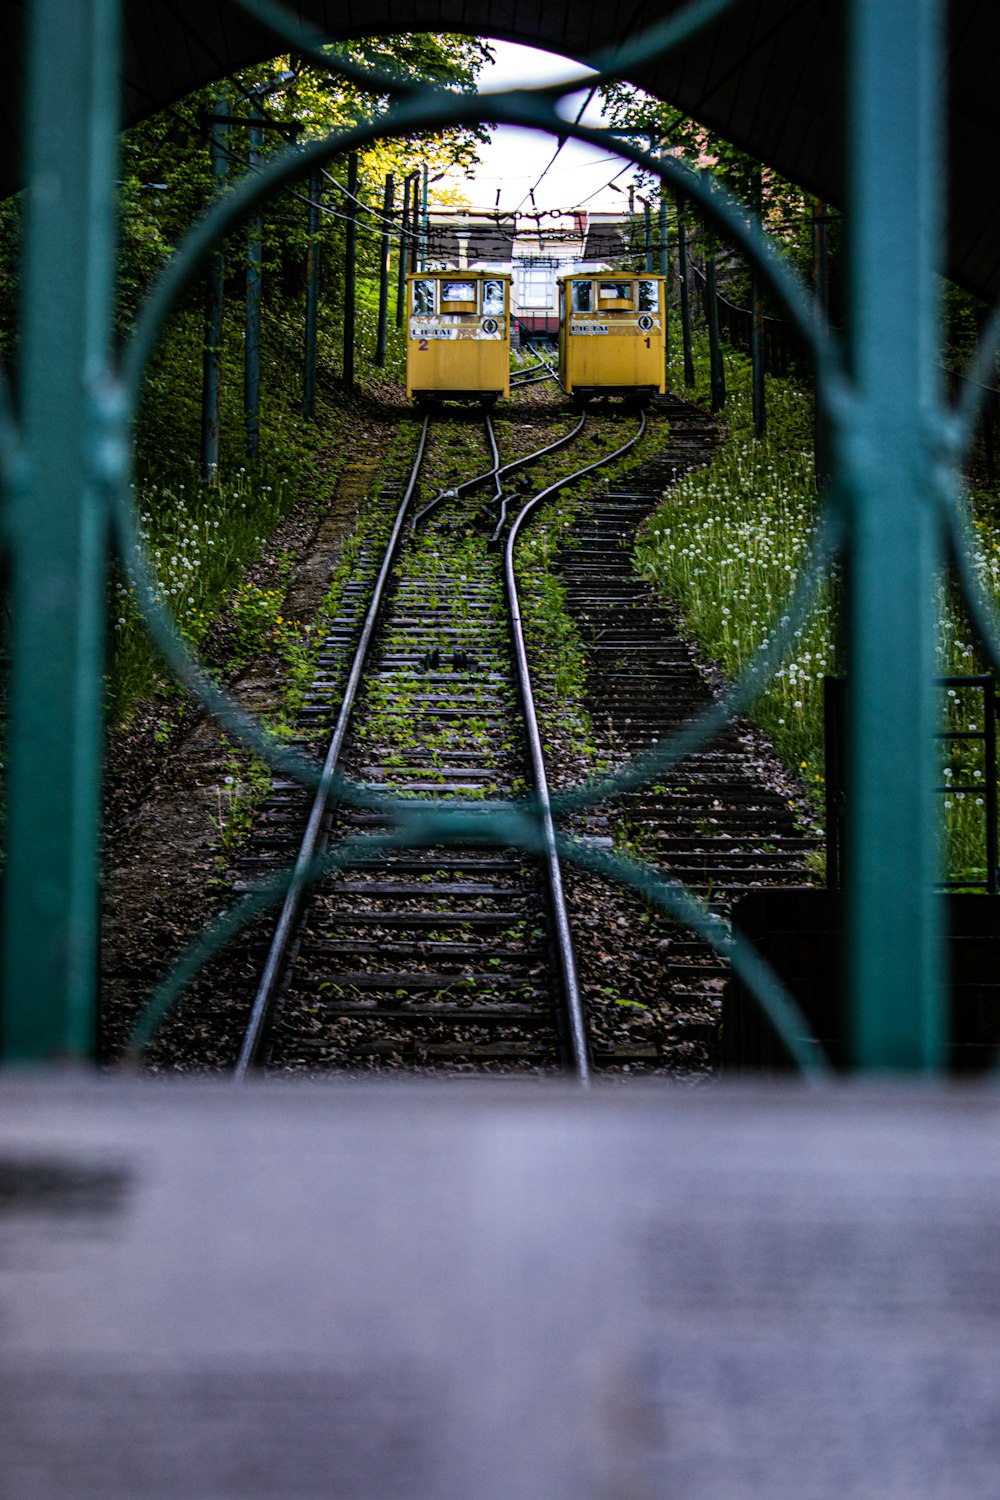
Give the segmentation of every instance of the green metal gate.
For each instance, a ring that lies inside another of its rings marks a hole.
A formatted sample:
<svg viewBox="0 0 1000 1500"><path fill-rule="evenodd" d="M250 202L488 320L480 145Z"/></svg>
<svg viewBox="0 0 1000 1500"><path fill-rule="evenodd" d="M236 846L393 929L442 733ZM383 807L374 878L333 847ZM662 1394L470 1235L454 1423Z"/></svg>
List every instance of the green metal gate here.
<svg viewBox="0 0 1000 1500"><path fill-rule="evenodd" d="M1000 666L995 610L978 590L958 470L976 413L946 408L939 378L937 261L942 204L942 0L849 0L848 32L850 314L846 346L832 337L807 293L741 205L676 159L656 159L615 142L615 149L650 168L746 253L811 348L834 460L815 545L767 648L724 704L609 785L581 788L558 799L563 814L645 780L715 732L776 666L836 556L844 562L850 734L846 749L849 817L844 869L852 1052L857 1068L925 1072L939 1069L943 1052L942 938L937 866L935 584L949 550L994 667ZM3 914L3 1053L12 1062L90 1056L95 1031L104 592L110 550L119 548L151 630L171 667L227 726L283 770L313 784L318 768L272 743L197 672L151 589L129 499L129 430L144 367L165 314L220 237L275 190L330 157L381 136L476 120L484 107L473 97L379 81L395 102L379 120L276 157L217 202L168 264L116 366L111 346L119 41L124 0L31 0L22 356L17 412L5 393L0 409L6 554L13 614L9 735L7 853ZM429 809L401 808L395 842L424 843L467 837L533 846L540 838L532 806ZM625 77L729 9L733 0L696 1L596 63L604 77ZM566 836L564 854L628 881L725 945L724 927L658 874L585 849ZM558 113L559 87L490 97L490 119L542 127L608 146L601 131L567 123ZM321 38L268 0L231 0L273 30L275 42L328 63ZM791 1002L751 953L736 945L732 957L774 1020L788 1019ZM280 883L241 905L201 947L208 949L281 890ZM340 794L357 802L363 794L345 782ZM160 998L164 1004L184 979L181 972Z"/></svg>

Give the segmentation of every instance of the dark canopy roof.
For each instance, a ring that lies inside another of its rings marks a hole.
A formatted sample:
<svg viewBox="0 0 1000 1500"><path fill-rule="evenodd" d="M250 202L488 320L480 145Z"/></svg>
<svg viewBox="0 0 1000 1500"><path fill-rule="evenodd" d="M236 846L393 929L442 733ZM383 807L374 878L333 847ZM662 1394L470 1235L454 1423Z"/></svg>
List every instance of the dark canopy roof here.
<svg viewBox="0 0 1000 1500"><path fill-rule="evenodd" d="M844 101L841 29L845 0L745 0L683 51L634 79L829 202L842 202ZM1000 93L995 76L1000 49L1000 4L995 0L949 0L949 270L954 277L982 295L1000 298L998 166L1000 159ZM296 0L289 6L336 37L415 31L457 31L537 45L584 60L681 6L679 0L517 0ZM273 40L227 0L125 0L124 117L129 124L202 84L275 53ZM0 54L6 86L0 97L0 191L17 186L25 0L8 0L0 9Z"/></svg>

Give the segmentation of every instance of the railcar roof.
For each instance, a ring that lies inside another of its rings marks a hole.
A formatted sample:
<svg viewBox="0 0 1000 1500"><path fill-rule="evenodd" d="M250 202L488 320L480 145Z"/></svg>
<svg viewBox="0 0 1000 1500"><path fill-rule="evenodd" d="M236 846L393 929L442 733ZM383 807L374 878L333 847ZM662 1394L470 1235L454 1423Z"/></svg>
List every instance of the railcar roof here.
<svg viewBox="0 0 1000 1500"><path fill-rule="evenodd" d="M847 0L742 0L680 51L636 74L633 81L668 100L805 188L834 204L843 202L846 150L843 21ZM996 60L1000 53L1000 7L995 0L947 0L948 34L944 59L948 72L947 132L950 165L947 264L953 277L981 294L1000 298L1000 195L996 190L996 164L1000 156L1000 90L996 85ZM578 0L571 8L555 0L528 0L513 7L508 0L297 0L290 8L338 38L408 31L457 31L537 45L584 61L681 7L685 0L662 0L651 9L635 0ZM229 0L127 0L122 84L124 121L130 124L203 84L276 53L273 37ZM19 145L23 104L24 24L30 0L8 0L0 15L0 65L6 86L0 95L0 194L12 191L20 182Z"/></svg>

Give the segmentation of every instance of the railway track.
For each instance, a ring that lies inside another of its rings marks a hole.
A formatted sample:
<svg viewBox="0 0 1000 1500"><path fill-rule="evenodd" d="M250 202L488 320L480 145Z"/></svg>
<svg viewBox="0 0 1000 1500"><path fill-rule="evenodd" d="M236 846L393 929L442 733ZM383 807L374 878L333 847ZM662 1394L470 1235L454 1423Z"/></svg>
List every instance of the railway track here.
<svg viewBox="0 0 1000 1500"><path fill-rule="evenodd" d="M477 848L365 849L365 841L388 827L385 813L331 802L317 810L300 787L275 784L243 867L248 883L289 864L305 828L314 830L299 862L329 843L357 840L357 855L308 897L290 902L268 956L237 1069L383 1071L546 1073L698 1071L712 1065L726 962L696 938L587 877L515 851ZM415 481L383 489L382 505L396 513L395 560L373 545L362 551L324 646L300 727L332 729L332 763L372 789L400 798L487 800L521 795L547 775L538 735L530 749L534 699L519 681L511 632L514 531L533 505L510 486L525 457L502 465L489 423L484 470L421 503ZM657 459L630 472L630 484L577 504L568 543L559 560L568 611L578 627L588 658L587 708L602 749L614 761L642 752L705 706L714 692L673 614L631 571L631 538L673 479L710 459L716 439L711 423L685 402L661 403L671 435ZM800 832L784 795L762 779L759 754L745 726L738 725L654 785L593 811L582 831L625 846L690 885L724 915L743 891L757 884L810 883L805 861L816 841ZM533 457L567 446L583 429L582 422Z"/></svg>
<svg viewBox="0 0 1000 1500"><path fill-rule="evenodd" d="M631 472L628 489L613 489L578 509L568 546L558 561L568 610L579 631L588 659L586 705L603 749L614 763L640 755L706 709L715 692L672 608L635 575L631 562L632 538L675 478L709 461L716 441L711 422L684 402L663 402L660 409L671 423L671 443L659 460ZM775 766L766 766L759 741L746 723L736 723L669 773L597 811L594 829L690 887L724 918L743 894L758 886L813 884L807 858L820 846L818 837L802 830L786 791L774 783ZM649 1009L637 1017L627 1001L612 1031L594 1042L596 1069L642 1071L709 1066L714 1058L723 987L729 974L727 961L695 935L661 916L639 927L632 952L622 951L621 964L642 977L635 990ZM591 1018L598 1014L605 975L599 970L583 987Z"/></svg>
<svg viewBox="0 0 1000 1500"><path fill-rule="evenodd" d="M282 1071L334 1068L528 1072L567 1070L585 1079L591 1066L550 819L544 858L482 848L365 849L365 841L390 826L389 814L320 798L310 807L297 787L275 786L247 875L258 877L288 857L290 835L305 828L296 862L301 871L327 843L357 840L356 856L307 896L304 880L294 884L270 946L237 1067L239 1077L255 1065ZM382 494L399 508L384 558L363 554L320 658L320 672L303 713L305 723L335 719L324 776L340 768L361 784L394 798L507 799L531 789L544 803L545 777L519 617L511 552L523 511L505 532L507 515L525 504L504 491L512 472L564 445L583 428L503 466L487 420L490 467L419 507L415 496L428 423L405 495ZM572 480L567 474L536 500Z"/></svg>

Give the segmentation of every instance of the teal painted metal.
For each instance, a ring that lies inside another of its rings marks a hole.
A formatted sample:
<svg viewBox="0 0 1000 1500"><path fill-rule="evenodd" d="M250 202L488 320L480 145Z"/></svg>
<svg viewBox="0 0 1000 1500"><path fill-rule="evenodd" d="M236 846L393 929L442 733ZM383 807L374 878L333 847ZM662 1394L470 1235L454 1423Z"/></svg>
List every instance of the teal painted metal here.
<svg viewBox="0 0 1000 1500"><path fill-rule="evenodd" d="M855 394L837 437L849 542L846 615L849 709L847 752L849 812L845 869L853 1058L861 1069L933 1071L942 1065L945 1034L936 808L935 581L943 560L943 538L935 484L942 417L936 359L938 316L936 279L941 185L939 157L941 28L938 0L852 0L851 15L850 363Z"/></svg>
<svg viewBox="0 0 1000 1500"><path fill-rule="evenodd" d="M90 1055L95 1041L101 721L108 478L124 457L122 413L109 378L115 204L119 11L117 0L33 0L29 32L29 108L23 311L22 428L24 482L6 496L12 603L7 854L3 917L4 1056L17 1060Z"/></svg>
<svg viewBox="0 0 1000 1500"><path fill-rule="evenodd" d="M850 822L845 874L854 1057L859 1068L924 1072L940 1066L944 1036L940 917L936 898L934 585L947 536L969 605L995 665L1000 667L1000 618L974 574L970 528L957 498L958 462L972 426L972 396L954 418L943 411L933 360L937 325L934 277L939 197L939 0L851 0L850 360L845 368L819 310L743 207L679 161L619 145L744 254L813 352L836 472L817 536L792 592L744 679L692 725L616 775L553 798L556 821L644 784L717 735L778 666L807 618L838 549L845 553L851 726L847 750ZM237 738L307 785L316 785L318 768L267 738L193 664L152 589L126 486L124 433L158 329L224 235L252 219L268 194L340 153L355 153L379 136L409 136L476 121L483 105L470 97L373 80L396 101L380 118L270 158L217 202L164 268L126 349L123 389L109 378L118 0L32 0L22 427L1 424L14 610L7 874L4 913L4 1053L22 1059L86 1054L92 1044L95 1003L101 646L108 499L118 545L150 629L171 668ZM558 835L563 855L631 885L727 951L785 1034L796 1027L794 1008L775 978L690 895L652 871ZM469 840L541 848L538 810L530 801L509 806L395 807L395 842L418 845ZM596 62L598 79L620 77L726 10L730 0L698 0ZM490 118L575 136L606 149L606 134L563 118L558 86L491 97ZM329 65L320 37L268 0L235 0L298 52ZM288 887L286 876L233 910L204 941L202 953ZM382 806L376 794L339 777L333 793L351 805ZM416 190L412 197L413 250L427 231ZM687 255L681 218L677 239L685 306ZM165 986L175 994L197 954Z"/></svg>

